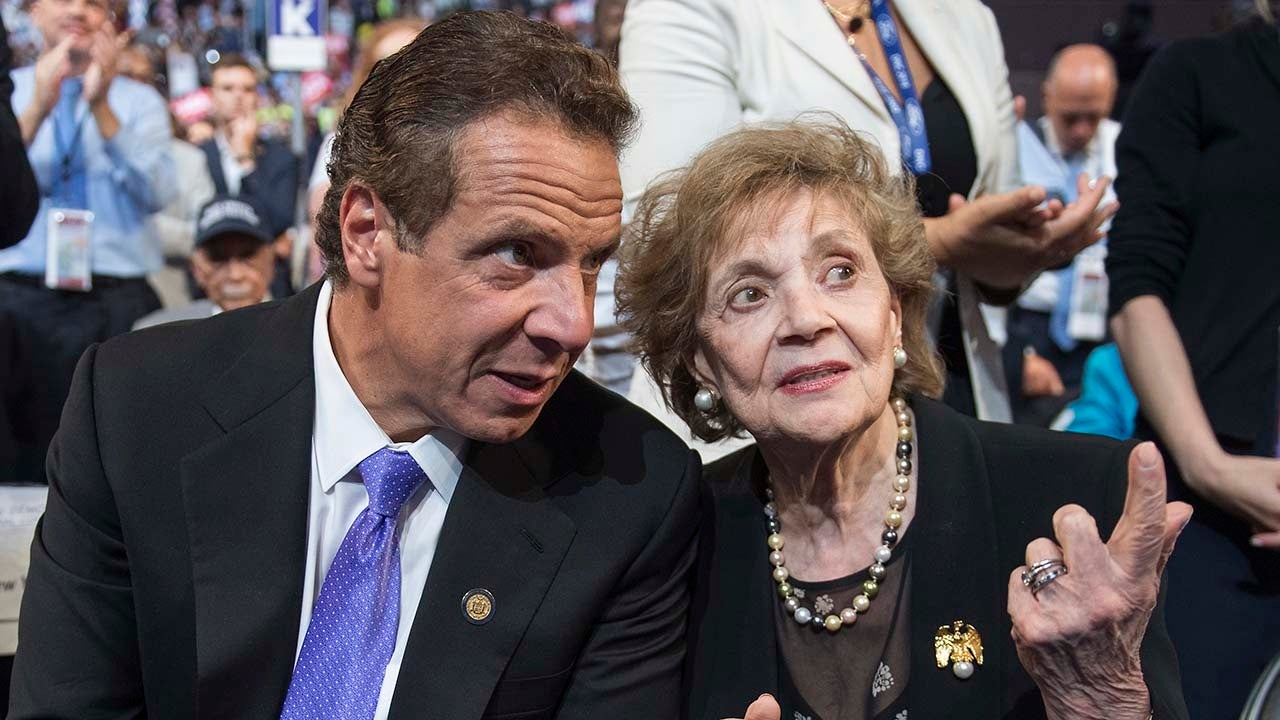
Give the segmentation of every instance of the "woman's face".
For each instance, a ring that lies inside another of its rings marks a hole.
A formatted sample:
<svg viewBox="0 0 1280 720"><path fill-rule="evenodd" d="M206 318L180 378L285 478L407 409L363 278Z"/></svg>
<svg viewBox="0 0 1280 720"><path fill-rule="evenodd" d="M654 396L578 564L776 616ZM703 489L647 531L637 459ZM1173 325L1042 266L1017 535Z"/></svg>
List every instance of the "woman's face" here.
<svg viewBox="0 0 1280 720"><path fill-rule="evenodd" d="M709 273L705 306L697 325L701 341L694 361L700 381L716 390L731 413L761 442L773 440L818 444L838 441L869 426L884 411L894 376L893 349L901 337L899 300L891 294L866 235L835 201L804 190L781 200L776 213L757 213L763 219L738 229L743 235L737 246L716 259Z"/></svg>

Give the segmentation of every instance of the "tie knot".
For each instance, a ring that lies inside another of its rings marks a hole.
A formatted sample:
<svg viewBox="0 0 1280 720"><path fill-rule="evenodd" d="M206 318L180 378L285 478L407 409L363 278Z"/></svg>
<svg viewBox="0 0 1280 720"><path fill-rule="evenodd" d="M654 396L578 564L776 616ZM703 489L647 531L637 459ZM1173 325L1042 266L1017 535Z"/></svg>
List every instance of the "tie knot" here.
<svg viewBox="0 0 1280 720"><path fill-rule="evenodd" d="M369 498L369 507L373 512L390 517L396 516L403 505L425 479L426 475L417 462L409 453L384 447L359 463L358 470L363 479Z"/></svg>

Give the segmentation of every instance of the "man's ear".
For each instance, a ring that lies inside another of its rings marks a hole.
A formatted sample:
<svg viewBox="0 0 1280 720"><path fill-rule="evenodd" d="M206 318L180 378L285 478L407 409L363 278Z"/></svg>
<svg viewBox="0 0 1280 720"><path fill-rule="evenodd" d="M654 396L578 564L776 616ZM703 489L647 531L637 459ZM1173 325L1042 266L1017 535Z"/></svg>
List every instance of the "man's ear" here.
<svg viewBox="0 0 1280 720"><path fill-rule="evenodd" d="M370 288L379 287L385 261L384 256L389 249L394 250L394 229L390 214L372 189L354 181L344 191L340 205L339 222L344 260L351 280L361 287Z"/></svg>

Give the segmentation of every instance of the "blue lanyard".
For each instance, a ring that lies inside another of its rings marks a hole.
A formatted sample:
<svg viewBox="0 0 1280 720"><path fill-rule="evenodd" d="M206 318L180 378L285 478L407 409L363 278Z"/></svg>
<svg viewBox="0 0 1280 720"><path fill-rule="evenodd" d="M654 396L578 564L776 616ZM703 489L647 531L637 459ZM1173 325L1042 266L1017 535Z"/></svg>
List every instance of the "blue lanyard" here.
<svg viewBox="0 0 1280 720"><path fill-rule="evenodd" d="M901 103L873 69L862 52L854 46L856 53L881 97L899 132L902 159L915 175L927 174L931 169L931 158L923 110L910 74L896 25L889 10L888 0L872 0L872 18L891 69L894 81L902 98Z"/></svg>
<svg viewBox="0 0 1280 720"><path fill-rule="evenodd" d="M71 139L65 146L58 130L58 118L55 114L54 142L55 150L58 160L54 182L50 195L56 200L66 200L60 194L70 183L74 173L73 162L80 143L86 118L89 112L78 113L73 127ZM80 171L85 170L81 166Z"/></svg>

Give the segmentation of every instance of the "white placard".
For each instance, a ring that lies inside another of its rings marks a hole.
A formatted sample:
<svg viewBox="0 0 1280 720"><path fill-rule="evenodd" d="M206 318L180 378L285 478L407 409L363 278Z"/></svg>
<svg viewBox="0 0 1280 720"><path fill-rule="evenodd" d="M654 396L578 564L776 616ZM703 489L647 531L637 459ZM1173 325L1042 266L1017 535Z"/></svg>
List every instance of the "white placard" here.
<svg viewBox="0 0 1280 720"><path fill-rule="evenodd" d="M12 655L17 648L17 621L29 566L30 550L36 524L44 511L47 497L47 486L0 486L0 655Z"/></svg>
<svg viewBox="0 0 1280 720"><path fill-rule="evenodd" d="M326 40L321 36L304 36L272 35L267 38L267 62L272 71L289 71L298 72L324 70L327 66Z"/></svg>

